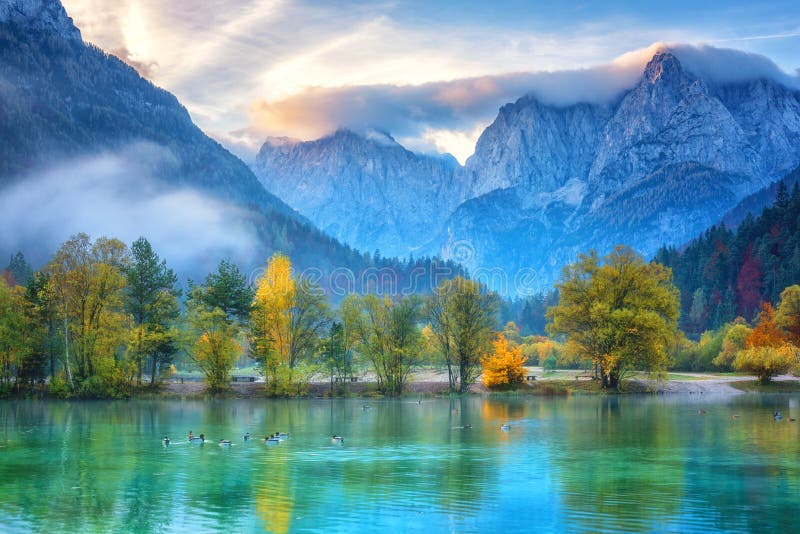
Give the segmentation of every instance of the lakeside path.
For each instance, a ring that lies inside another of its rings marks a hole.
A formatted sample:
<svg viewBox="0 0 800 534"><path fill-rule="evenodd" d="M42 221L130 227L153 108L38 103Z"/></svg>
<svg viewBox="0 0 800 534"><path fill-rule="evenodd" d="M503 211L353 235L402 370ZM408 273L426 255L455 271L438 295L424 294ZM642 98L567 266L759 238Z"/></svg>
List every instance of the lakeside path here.
<svg viewBox="0 0 800 534"><path fill-rule="evenodd" d="M746 392L742 389L734 386L736 382L746 383L755 381L757 377L744 375L724 375L701 373L682 372L671 373L666 380L656 380L648 379L642 374L624 382L626 393L638 394L738 395ZM406 396L426 396L446 394L448 389L447 373L438 370L424 369L412 374L406 388ZM536 380L525 384L525 387L540 387L547 388L548 384L564 386L585 384L589 381L576 381L576 376L581 375L583 371L561 370L551 373L543 373L543 369L536 367L526 368L527 373L536 376ZM201 382L189 382L181 383L172 381L164 384L162 391L165 396L184 397L202 397L205 391L205 384ZM263 397L264 384L262 379L255 382L236 382L231 384L230 395L237 398L256 398ZM359 382L345 384L347 394L353 396L370 396L374 394L376 379L370 372L359 376ZM308 395L314 397L329 396L330 383L327 379L309 383ZM777 382L794 382L800 391L800 379L789 374L773 378ZM489 390L477 383L471 386L469 392L475 394L488 394Z"/></svg>

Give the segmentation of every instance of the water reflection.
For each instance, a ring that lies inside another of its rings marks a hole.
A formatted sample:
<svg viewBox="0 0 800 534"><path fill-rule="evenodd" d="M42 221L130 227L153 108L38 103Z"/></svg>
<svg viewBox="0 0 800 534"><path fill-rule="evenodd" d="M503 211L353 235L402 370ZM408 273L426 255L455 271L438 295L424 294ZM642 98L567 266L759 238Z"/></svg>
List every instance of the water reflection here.
<svg viewBox="0 0 800 534"><path fill-rule="evenodd" d="M533 519L538 530L758 530L793 527L793 518L800 510L799 424L797 396L743 396L719 399L701 399L645 397L483 399L474 397L418 401L321 401L111 402L78 403L0 402L0 522L7 530L102 531L172 531L190 528L283 533L325 527L335 530L476 530L531 531ZM261 438L276 431L290 432L288 441L266 446ZM186 442L189 428L210 438L202 447ZM333 433L346 437L342 446L330 442ZM785 421L773 421L771 413L782 410ZM229 448L216 445L222 437L233 441ZM160 443L164 434L173 438L169 447ZM240 437L247 431L254 437L246 443Z"/></svg>

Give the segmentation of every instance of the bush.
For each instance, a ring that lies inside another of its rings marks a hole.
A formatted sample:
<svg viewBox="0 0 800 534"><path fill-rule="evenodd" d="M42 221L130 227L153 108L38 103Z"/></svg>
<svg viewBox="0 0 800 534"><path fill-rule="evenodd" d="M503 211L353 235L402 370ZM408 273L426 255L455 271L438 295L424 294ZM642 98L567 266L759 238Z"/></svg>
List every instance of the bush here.
<svg viewBox="0 0 800 534"><path fill-rule="evenodd" d="M768 383L773 376L787 372L796 364L797 356L797 349L788 344L778 347L761 346L749 348L739 352L733 363L733 367L737 370L751 373L757 375L761 383Z"/></svg>
<svg viewBox="0 0 800 534"><path fill-rule="evenodd" d="M553 354L548 357L542 362L542 366L544 371L555 371L557 364L557 357Z"/></svg>
<svg viewBox="0 0 800 534"><path fill-rule="evenodd" d="M494 343L494 349L493 353L485 355L481 360L481 364L483 368L483 376L482 383L487 387L508 386L524 382L525 374L523 367L525 363L525 359L522 355L519 347L510 348L508 341L501 333L498 338Z"/></svg>
<svg viewBox="0 0 800 534"><path fill-rule="evenodd" d="M53 378L50 383L49 388L49 394L54 397L59 398L69 398L73 396L73 392L72 389L62 375L58 375Z"/></svg>
<svg viewBox="0 0 800 534"><path fill-rule="evenodd" d="M312 369L305 365L301 364L291 368L287 365L281 365L277 366L272 376L266 378L266 392L268 396L282 397L303 396L308 393L309 381L312 373Z"/></svg>

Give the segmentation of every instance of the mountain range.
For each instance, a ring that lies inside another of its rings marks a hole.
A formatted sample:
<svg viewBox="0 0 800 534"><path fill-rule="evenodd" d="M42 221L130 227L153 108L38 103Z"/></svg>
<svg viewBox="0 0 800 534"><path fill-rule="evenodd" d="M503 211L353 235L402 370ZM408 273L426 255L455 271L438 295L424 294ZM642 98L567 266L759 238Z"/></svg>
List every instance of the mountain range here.
<svg viewBox="0 0 800 534"><path fill-rule="evenodd" d="M121 60L84 41L59 0L0 0L0 221L0 257L7 257L21 249L39 267L71 232L91 232L94 237L123 229L131 241L149 229L159 235L146 234L173 266L180 256L188 258L178 270L185 276L202 277L222 258L235 259L247 273L257 269L276 250L290 255L296 270L312 269L317 276L344 269L349 273L340 290L351 290L362 282L360 274L375 269L390 269L397 277L388 283L401 284L414 274L425 291L431 277L418 275L434 268L429 258L411 262L374 258L332 238L263 187L247 165L199 129L174 95L153 85ZM234 248L216 247L214 241L232 244ZM100 220L87 214L101 214L108 220ZM460 272L457 266L448 265L449 272Z"/></svg>
<svg viewBox="0 0 800 534"><path fill-rule="evenodd" d="M747 213L759 209L774 199L775 181L787 176L796 181L800 155L800 93L782 81L763 76L720 81L682 58L681 48L663 47L652 56L635 85L609 101L553 104L529 94L501 107L496 118L479 137L474 153L463 166L450 156L419 154L405 149L388 132L340 130L315 141L268 138L250 167L202 132L173 95L153 85L122 61L85 42L58 0L0 0L0 195L29 185L40 172L69 183L81 159L109 153L140 160L127 178L134 188L189 189L235 208L235 221L223 220L220 233L234 233L243 227L256 236L253 267L277 249L290 254L299 267L329 272L344 267L358 271L383 266L408 270L418 267L415 261L380 260L389 256L441 257L461 263L477 278L507 295L523 295L548 289L568 262L591 248L603 253L623 242L649 258L663 245L680 245L722 219L736 225ZM6 221L3 237L30 225L27 221ZM21 246L42 248L41 232L31 234ZM16 243L0 242L0 253L13 254ZM190 233L171 238L185 244L195 237ZM95 207L80 205L73 210L79 215ZM31 214L38 223L52 214ZM130 150L143 144L159 150Z"/></svg>
<svg viewBox="0 0 800 534"><path fill-rule="evenodd" d="M459 261L498 290L519 294L548 288L559 275L561 267L589 248L603 253L622 242L651 258L661 245L680 245L721 219L745 199L781 178L800 164L800 96L798 91L772 79L758 78L720 83L682 65L679 50L664 48L653 55L635 86L611 102L550 105L529 94L502 108L480 137L474 153L462 167L436 157L412 154L393 143L378 143L365 136L341 131L316 141L277 143L268 139L252 167L265 186L318 225L353 246L385 248L395 254L441 254ZM374 193L356 199L351 191L365 191L365 182ZM397 153L403 153L403 164L397 164ZM379 191L403 193L381 195Z"/></svg>

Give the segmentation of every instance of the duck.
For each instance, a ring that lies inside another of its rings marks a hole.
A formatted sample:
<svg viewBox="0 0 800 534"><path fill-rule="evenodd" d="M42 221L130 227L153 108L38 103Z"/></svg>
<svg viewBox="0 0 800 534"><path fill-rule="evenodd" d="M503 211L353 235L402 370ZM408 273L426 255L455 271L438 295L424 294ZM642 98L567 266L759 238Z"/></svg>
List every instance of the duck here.
<svg viewBox="0 0 800 534"><path fill-rule="evenodd" d="M264 438L264 443L267 444L276 444L280 442L280 438L274 435L271 435Z"/></svg>
<svg viewBox="0 0 800 534"><path fill-rule="evenodd" d="M791 418L787 419L791 422L795 422L797 420L794 418L789 417Z"/></svg>
<svg viewBox="0 0 800 534"><path fill-rule="evenodd" d="M250 435L250 434L251 433L247 432L242 436L244 442L245 441L249 441Z"/></svg>
<svg viewBox="0 0 800 534"><path fill-rule="evenodd" d="M739 414L734 414L730 417L733 419L735 419L739 418Z"/></svg>
<svg viewBox="0 0 800 534"><path fill-rule="evenodd" d="M783 417L779 411L776 411L773 416L774 420L779 421L783 419Z"/></svg>
<svg viewBox="0 0 800 534"><path fill-rule="evenodd" d="M707 413L706 410L700 409L699 411L698 409L698 414L703 415Z"/></svg>
<svg viewBox="0 0 800 534"><path fill-rule="evenodd" d="M164 445L168 445L170 444L170 440L169 437L165 436L162 440L162 442Z"/></svg>
<svg viewBox="0 0 800 534"><path fill-rule="evenodd" d="M331 439L333 443L340 444L342 444L344 440L344 438L340 436L334 434Z"/></svg>
<svg viewBox="0 0 800 534"><path fill-rule="evenodd" d="M233 443L229 440L225 439L220 439L219 441L219 445L224 447L225 446L231 446L232 444Z"/></svg>
<svg viewBox="0 0 800 534"><path fill-rule="evenodd" d="M188 440L191 441L196 437L193 434L192 430L191 429L188 433Z"/></svg>
<svg viewBox="0 0 800 534"><path fill-rule="evenodd" d="M503 424L501 424L500 429L503 431L509 431L510 429L510 425L507 423Z"/></svg>
<svg viewBox="0 0 800 534"><path fill-rule="evenodd" d="M204 434L201 433L199 436L194 436L192 435L189 440L190 442L197 443L204 443L205 439Z"/></svg>
<svg viewBox="0 0 800 534"><path fill-rule="evenodd" d="M466 429L471 429L472 427L472 425L470 424L466 424L461 428Z"/></svg>

